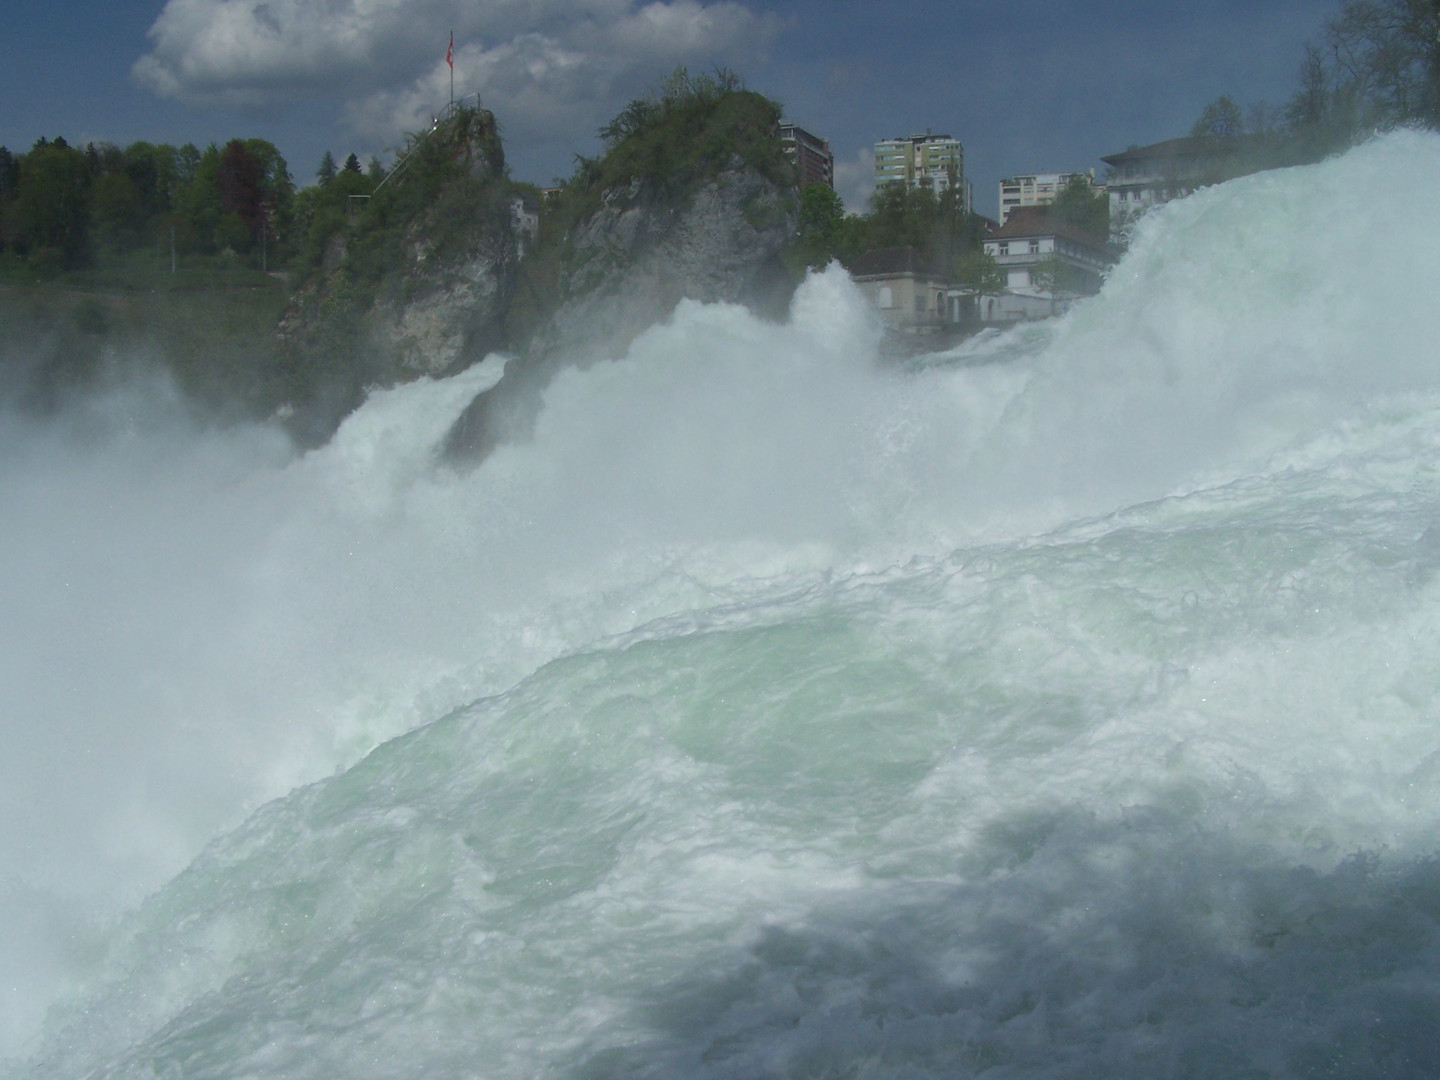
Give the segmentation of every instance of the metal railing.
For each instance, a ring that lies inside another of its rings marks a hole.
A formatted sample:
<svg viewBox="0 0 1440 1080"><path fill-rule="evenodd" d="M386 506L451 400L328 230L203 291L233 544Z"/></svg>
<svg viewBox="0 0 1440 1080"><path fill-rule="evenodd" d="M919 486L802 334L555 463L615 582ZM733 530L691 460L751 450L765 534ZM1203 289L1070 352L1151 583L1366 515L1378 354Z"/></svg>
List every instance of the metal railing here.
<svg viewBox="0 0 1440 1080"><path fill-rule="evenodd" d="M373 191L378 192L394 177L402 172L406 168L425 141L444 122L450 119L473 99L474 107L478 109L481 103L479 93L475 93L450 102L437 116L433 117L431 127L412 142Z"/></svg>

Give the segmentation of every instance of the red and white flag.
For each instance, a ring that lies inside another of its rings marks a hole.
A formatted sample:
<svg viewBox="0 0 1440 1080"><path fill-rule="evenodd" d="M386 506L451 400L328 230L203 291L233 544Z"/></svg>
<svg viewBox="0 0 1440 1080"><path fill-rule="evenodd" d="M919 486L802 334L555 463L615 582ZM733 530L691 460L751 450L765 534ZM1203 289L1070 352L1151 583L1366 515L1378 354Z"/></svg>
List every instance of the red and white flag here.
<svg viewBox="0 0 1440 1080"><path fill-rule="evenodd" d="M453 30L450 34L449 43L447 47L446 60L447 65L453 70Z"/></svg>

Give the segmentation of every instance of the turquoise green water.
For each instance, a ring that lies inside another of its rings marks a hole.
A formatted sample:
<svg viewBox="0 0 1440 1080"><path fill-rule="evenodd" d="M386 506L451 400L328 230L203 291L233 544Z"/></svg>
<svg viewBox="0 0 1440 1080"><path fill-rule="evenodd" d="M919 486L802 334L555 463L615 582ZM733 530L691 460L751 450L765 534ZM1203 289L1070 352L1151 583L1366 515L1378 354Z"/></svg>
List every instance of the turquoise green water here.
<svg viewBox="0 0 1440 1080"><path fill-rule="evenodd" d="M214 696L222 759L240 746L269 768L272 786L200 814L219 823L174 872L153 871L143 904L92 920L92 951L69 961L57 1005L17 1077L1425 1077L1439 1068L1440 818L1440 400L1431 306L1440 221L1337 223L1325 207L1387 174L1440 166L1440 142L1407 135L1320 167L1218 188L1155 219L1099 300L1020 343L983 341L905 373L876 366L863 307L838 274L809 284L788 327L767 327L734 308L687 308L619 361L560 381L532 446L509 448L464 477L434 466L431 451L467 388L435 383L376 398L332 447L306 459L247 460L216 517L259 537L225 558L274 592L233 618L208 576L192 579L217 632L255 658L254 627L283 634L312 677L273 667L276 699L304 698L290 713L238 693L224 664L171 689L185 701ZM154 797L148 815L170 821L198 803ZM1405 262L1405 275L1362 256L1377 245ZM157 702L119 678L119 701Z"/></svg>

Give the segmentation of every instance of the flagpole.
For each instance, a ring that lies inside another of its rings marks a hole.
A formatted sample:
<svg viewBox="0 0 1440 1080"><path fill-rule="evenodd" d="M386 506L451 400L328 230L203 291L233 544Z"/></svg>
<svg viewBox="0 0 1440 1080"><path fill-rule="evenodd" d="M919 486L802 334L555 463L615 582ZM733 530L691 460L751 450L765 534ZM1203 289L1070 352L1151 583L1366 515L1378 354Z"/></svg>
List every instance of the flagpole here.
<svg viewBox="0 0 1440 1080"><path fill-rule="evenodd" d="M453 112L454 100L454 76L453 53L453 29L450 33L449 46L447 50L447 63L450 68L450 104L451 112Z"/></svg>

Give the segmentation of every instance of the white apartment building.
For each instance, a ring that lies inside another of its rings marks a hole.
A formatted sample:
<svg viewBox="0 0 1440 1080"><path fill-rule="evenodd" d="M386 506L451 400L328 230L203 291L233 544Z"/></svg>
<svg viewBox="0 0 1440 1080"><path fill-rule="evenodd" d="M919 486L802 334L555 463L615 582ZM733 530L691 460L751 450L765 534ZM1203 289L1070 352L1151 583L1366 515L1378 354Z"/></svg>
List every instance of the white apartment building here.
<svg viewBox="0 0 1440 1080"><path fill-rule="evenodd" d="M973 186L964 173L964 151L961 143L947 134L938 135L927 132L878 142L874 145L875 163L875 182L877 191L891 184L904 184L913 188L926 188L938 194L954 187L960 192L963 208L968 214L973 206Z"/></svg>
<svg viewBox="0 0 1440 1080"><path fill-rule="evenodd" d="M1094 192L1094 169L1085 172L1054 173L1023 175L1002 179L999 185L1001 225L1005 223L1014 209L1026 206L1038 206L1051 204L1071 181L1076 179L1083 180Z"/></svg>

